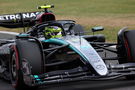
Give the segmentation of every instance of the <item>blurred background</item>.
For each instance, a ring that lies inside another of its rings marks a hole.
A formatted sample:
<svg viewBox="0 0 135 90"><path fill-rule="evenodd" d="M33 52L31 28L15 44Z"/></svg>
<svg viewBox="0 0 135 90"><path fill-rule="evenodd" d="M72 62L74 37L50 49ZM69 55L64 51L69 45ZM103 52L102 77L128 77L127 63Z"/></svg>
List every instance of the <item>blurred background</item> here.
<svg viewBox="0 0 135 90"><path fill-rule="evenodd" d="M107 41L112 42L116 42L117 38L117 32L123 27L127 27L130 29L135 29L135 0L0 0L0 14L11 14L23 12L27 12L40 11L37 9L37 5L38 6L46 4L54 4L55 6L56 7L50 10L56 15L56 19L62 19L67 20L67 19L77 21L75 22L84 26L86 30L90 30L92 26L102 26L106 29L103 31L97 33L105 34ZM8 31L8 30L17 32L21 32L21 30L19 29L14 29L0 28L0 30L4 30Z"/></svg>

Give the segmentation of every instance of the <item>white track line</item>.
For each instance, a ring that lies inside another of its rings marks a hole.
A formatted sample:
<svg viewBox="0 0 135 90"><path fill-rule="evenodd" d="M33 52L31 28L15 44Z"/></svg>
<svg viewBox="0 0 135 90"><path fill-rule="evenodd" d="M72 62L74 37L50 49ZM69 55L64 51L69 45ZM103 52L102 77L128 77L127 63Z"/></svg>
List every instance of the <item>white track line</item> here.
<svg viewBox="0 0 135 90"><path fill-rule="evenodd" d="M6 31L0 31L1 34L5 34L14 35L18 35L19 33Z"/></svg>

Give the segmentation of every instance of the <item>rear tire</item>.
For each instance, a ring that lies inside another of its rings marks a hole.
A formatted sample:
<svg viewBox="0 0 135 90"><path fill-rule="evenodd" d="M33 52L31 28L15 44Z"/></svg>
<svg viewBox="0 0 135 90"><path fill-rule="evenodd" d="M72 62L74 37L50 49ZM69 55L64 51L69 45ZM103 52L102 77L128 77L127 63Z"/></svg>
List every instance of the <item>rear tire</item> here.
<svg viewBox="0 0 135 90"><path fill-rule="evenodd" d="M125 28L123 28L118 32L117 43L118 43L117 48L117 50L118 54L117 52L118 57L120 57L118 60L120 65L121 64L132 62L128 60L129 58L128 59L128 54L127 50L128 52L126 45L125 46L126 40L127 37L124 36L126 36L125 32L127 31L127 28L123 27ZM128 75L124 77L128 80L134 80L135 79L135 75ZM131 37L133 38L132 35ZM133 33L133 32L132 31L132 33ZM134 31L134 33L135 33L135 32Z"/></svg>

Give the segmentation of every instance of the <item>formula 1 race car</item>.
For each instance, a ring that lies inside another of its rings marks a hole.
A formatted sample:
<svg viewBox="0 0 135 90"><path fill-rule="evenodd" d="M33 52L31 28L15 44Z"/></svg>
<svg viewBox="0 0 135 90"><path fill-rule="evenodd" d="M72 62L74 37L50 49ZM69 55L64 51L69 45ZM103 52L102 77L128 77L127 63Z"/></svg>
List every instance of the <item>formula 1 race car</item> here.
<svg viewBox="0 0 135 90"><path fill-rule="evenodd" d="M30 26L29 30L19 34L15 38L5 39L0 39L0 76L6 80L10 80L12 84L16 90L22 90L26 88L31 88L36 89L37 86L52 84L68 82L83 80L108 80L118 78L123 76L129 79L134 79L135 73L135 57L134 40L132 39L135 35L135 30L126 30L126 28L120 30L118 34L118 43L106 43L104 35L85 35L85 31L83 29L81 25L77 24L72 20L56 20L54 15L48 11L48 8L54 7L51 5L45 5L38 8L46 10L43 12L25 13L21 13L13 15L4 15L0 16L0 26L11 28L14 28ZM109 51L118 55L115 57L107 57L105 51ZM103 27L96 27L92 28L92 32L103 30ZM114 64L106 63L106 59L112 61L116 60L120 63ZM110 49L110 46L117 46L113 49ZM99 55L104 54L106 55Z"/></svg>

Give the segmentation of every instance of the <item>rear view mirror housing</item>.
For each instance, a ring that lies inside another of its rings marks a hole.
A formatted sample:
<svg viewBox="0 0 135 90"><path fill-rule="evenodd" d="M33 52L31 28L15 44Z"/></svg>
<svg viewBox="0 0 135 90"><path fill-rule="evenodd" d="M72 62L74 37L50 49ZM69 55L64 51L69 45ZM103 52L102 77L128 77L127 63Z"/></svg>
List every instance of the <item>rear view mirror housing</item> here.
<svg viewBox="0 0 135 90"><path fill-rule="evenodd" d="M102 26L96 26L98 27L94 27L90 30L92 30L92 32L103 31L104 29L104 27Z"/></svg>

